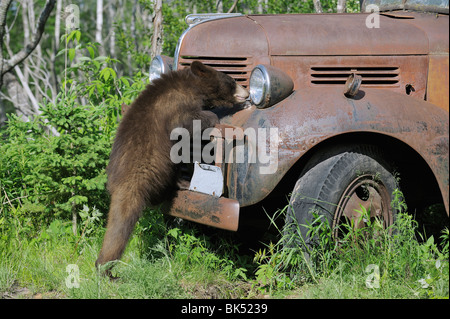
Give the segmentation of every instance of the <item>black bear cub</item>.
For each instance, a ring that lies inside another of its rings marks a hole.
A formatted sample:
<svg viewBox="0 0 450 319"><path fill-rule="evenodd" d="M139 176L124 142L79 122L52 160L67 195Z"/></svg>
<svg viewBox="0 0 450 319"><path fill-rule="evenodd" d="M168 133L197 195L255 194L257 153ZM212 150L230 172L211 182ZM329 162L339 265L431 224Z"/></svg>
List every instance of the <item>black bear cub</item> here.
<svg viewBox="0 0 450 319"><path fill-rule="evenodd" d="M231 107L236 104L243 103L248 96L248 92L229 76L195 60L189 68L164 74L147 87L136 99L124 115L117 132L107 169L108 180L107 188L111 196L111 202L103 245L96 262L97 267L111 261L120 259L140 214L146 205L156 206L166 199L166 195L173 191L177 183L176 165L170 160L170 151L174 142L170 140L170 134L173 129L179 127L192 128L192 120L201 120L202 129L214 126L218 121L217 115L207 109L218 107Z"/></svg>

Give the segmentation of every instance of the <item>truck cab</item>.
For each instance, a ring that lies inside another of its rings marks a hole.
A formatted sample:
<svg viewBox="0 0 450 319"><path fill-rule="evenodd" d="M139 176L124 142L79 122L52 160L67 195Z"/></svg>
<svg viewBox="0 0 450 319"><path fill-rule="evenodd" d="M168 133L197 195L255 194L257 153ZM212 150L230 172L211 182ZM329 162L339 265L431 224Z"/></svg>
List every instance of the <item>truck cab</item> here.
<svg viewBox="0 0 450 319"><path fill-rule="evenodd" d="M186 190L180 190L165 209L165 213L195 222L233 231L253 223L258 214L262 216L268 211L288 207L286 221L306 224L312 217L312 212L325 215L335 228L345 220L357 220L354 227L363 227L360 216L361 208L370 213L370 218L380 218L386 227L392 224L398 211L391 203L400 189L410 212L420 216L426 207L438 203L449 216L449 30L448 1L394 0L390 1L370 0L364 2L360 13L255 15L233 14L199 14L186 16L187 28L180 38L173 58L157 56L152 63L151 77L161 73L186 68L194 61L199 61L229 75L250 92L250 99L245 105L217 112L220 122L210 136L215 152L213 162L208 164L216 167L223 190L220 194L197 191L199 184ZM200 163L196 169L206 169Z"/></svg>

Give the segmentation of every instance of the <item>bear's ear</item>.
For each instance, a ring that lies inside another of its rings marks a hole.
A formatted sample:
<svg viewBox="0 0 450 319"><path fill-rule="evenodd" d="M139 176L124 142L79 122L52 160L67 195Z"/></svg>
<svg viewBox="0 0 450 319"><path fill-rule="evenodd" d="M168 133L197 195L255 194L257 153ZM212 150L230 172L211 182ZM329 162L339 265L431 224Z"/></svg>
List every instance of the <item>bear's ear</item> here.
<svg viewBox="0 0 450 319"><path fill-rule="evenodd" d="M201 77L210 77L212 73L210 69L201 62L197 61L193 61L191 65L191 70L194 75Z"/></svg>

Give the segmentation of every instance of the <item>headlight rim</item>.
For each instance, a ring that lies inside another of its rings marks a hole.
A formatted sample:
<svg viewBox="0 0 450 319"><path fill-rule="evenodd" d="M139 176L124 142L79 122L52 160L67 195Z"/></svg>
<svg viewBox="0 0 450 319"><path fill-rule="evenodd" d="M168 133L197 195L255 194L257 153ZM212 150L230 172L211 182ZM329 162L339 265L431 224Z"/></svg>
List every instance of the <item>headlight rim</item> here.
<svg viewBox="0 0 450 319"><path fill-rule="evenodd" d="M173 58L166 56L160 55L156 55L152 61L151 61L149 69L149 77L150 83L155 80L161 77L161 74L163 74L167 73L173 69ZM157 61L159 65L160 72L157 76L153 76L151 75L156 73L152 72L152 65L153 67L155 61Z"/></svg>
<svg viewBox="0 0 450 319"><path fill-rule="evenodd" d="M255 101L250 94L252 104L256 106L259 109L263 109L268 108L280 102L289 96L294 90L294 83L291 77L280 68L271 65L259 64L253 68L250 76L249 83L249 90L251 93L252 89L251 83L252 81L252 77L257 70L261 71L264 80L263 83L263 88L262 97L260 101Z"/></svg>
<svg viewBox="0 0 450 319"><path fill-rule="evenodd" d="M258 108L266 108L270 101L270 77L266 67L264 65L260 64L256 66L255 66L252 71L250 76L249 83L250 101ZM261 95L261 97L259 101L254 101L251 84L254 73L259 71L260 72L263 79L261 90L262 90Z"/></svg>

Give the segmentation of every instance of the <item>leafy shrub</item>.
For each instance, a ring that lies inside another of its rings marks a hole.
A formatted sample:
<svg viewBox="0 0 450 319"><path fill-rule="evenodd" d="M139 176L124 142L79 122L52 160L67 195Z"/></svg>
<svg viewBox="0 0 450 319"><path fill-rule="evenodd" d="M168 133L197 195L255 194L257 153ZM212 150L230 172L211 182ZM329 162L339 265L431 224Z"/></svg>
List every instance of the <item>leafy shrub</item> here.
<svg viewBox="0 0 450 319"><path fill-rule="evenodd" d="M40 106L41 114L26 122L15 115L9 115L6 127L3 131L0 147L0 211L3 212L0 227L6 227L12 214L20 214L35 226L43 222L47 224L55 218L72 219L75 234L78 213L84 205L95 207L105 215L109 201L105 188L106 176L105 171L122 104L129 104L143 88L147 80L140 72L132 79L123 77L119 79L114 70L116 61L106 57L96 56L96 43L79 44L80 35L79 31L75 31L66 37L66 48L60 51L76 62L66 69L66 79L55 103L45 102ZM73 42L72 47L67 46Z"/></svg>

